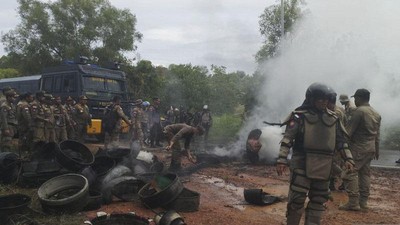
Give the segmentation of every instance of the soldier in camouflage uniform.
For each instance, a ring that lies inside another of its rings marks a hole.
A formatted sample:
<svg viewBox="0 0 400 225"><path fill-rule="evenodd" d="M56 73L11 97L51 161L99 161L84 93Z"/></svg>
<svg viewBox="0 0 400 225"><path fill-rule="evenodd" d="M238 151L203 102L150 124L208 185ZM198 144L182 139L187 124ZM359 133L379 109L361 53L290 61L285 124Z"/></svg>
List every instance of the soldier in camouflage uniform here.
<svg viewBox="0 0 400 225"><path fill-rule="evenodd" d="M2 104L0 108L1 108L0 117L1 115L1 151L4 152L12 152L12 151L16 152L16 147L13 143L13 139L15 134L17 133L17 129L18 123L16 116L16 107L14 103L16 99L17 95L15 91L13 90L9 90L4 93L6 98L6 99Z"/></svg>
<svg viewBox="0 0 400 225"><path fill-rule="evenodd" d="M76 136L75 132L77 123L74 120L74 116L76 112L74 105L74 101L72 97L70 96L67 97L67 98L64 106L66 110L70 121L67 125L66 130L67 128L67 138L73 140L77 139L76 138Z"/></svg>
<svg viewBox="0 0 400 225"><path fill-rule="evenodd" d="M30 110L30 104L33 100L33 94L29 92L28 92L23 95L17 105L17 118L18 122L19 142L19 146L20 152L21 154L27 152L29 152L32 145L32 131L33 133L32 126L32 120Z"/></svg>
<svg viewBox="0 0 400 225"><path fill-rule="evenodd" d="M365 89L358 89L354 95L356 107L346 127L350 140L349 142L351 151L354 157L355 165L355 171L347 173L343 179L345 188L348 194L349 200L346 204L340 206L339 209L344 210L352 210L357 211L361 209L365 210L369 209L367 204L370 193L370 179L371 173L370 168L371 160L379 158L379 149L380 133L381 117L377 111L371 107L369 103L370 97L370 92Z"/></svg>
<svg viewBox="0 0 400 225"><path fill-rule="evenodd" d="M74 120L76 123L76 130L75 130L77 138L79 142L84 143L84 139L87 132L87 128L88 124L91 128L91 117L87 103L88 98L85 96L80 96L79 99L79 103L74 106L75 109Z"/></svg>
<svg viewBox="0 0 400 225"><path fill-rule="evenodd" d="M142 122L144 114L143 110L142 109L142 103L143 103L142 99L139 99L134 102L134 107L131 112L132 130L132 141L137 140L138 140L141 146L142 148L144 144L142 126Z"/></svg>
<svg viewBox="0 0 400 225"><path fill-rule="evenodd" d="M46 120L45 127L45 136L46 142L56 142L55 133L55 122L53 110L53 103L52 103L54 98L53 97L51 94L45 94L45 104L43 105L44 111L44 116L47 121Z"/></svg>
<svg viewBox="0 0 400 225"><path fill-rule="evenodd" d="M341 180L341 175L343 171L342 168L344 164L344 162L341 157L339 151L336 151L333 162L330 183L329 188L332 192L336 190L336 188L335 184L340 182ZM340 107L336 105L337 93L331 89L331 92L328 97L328 104L327 108L335 113L342 125L343 126L345 122L345 113L342 107ZM344 189L343 184L338 188L340 189Z"/></svg>
<svg viewBox="0 0 400 225"><path fill-rule="evenodd" d="M2 89L2 94L0 96L0 107L6 100L5 92L6 93L8 91L14 90L9 86L7 86ZM0 146L1 144L1 138L0 140ZM1 130L0 133L1 135ZM1 123L0 125L1 127Z"/></svg>
<svg viewBox="0 0 400 225"><path fill-rule="evenodd" d="M70 122L69 117L67 111L61 103L61 97L56 95L55 99L55 103L53 107L53 111L55 120L55 136L56 142L60 142L66 140L67 140L67 126Z"/></svg>
<svg viewBox="0 0 400 225"><path fill-rule="evenodd" d="M191 155L190 150L190 142L194 135L199 135L199 136L203 135L205 129L200 126L193 127L183 123L175 124L166 126L163 131L164 134L167 139L168 143L166 150L172 150L171 162L170 165L169 170L176 171L181 169L181 157L182 153L179 141L182 139L184 140L185 153L190 161L194 160Z"/></svg>
<svg viewBox="0 0 400 225"><path fill-rule="evenodd" d="M38 143L40 142L44 142L46 141L45 134L45 123L49 121L45 118L44 100L45 102L44 96L45 92L41 91L36 93L36 98L31 104L30 109L32 121L33 136L32 137L32 145L31 149L33 150Z"/></svg>
<svg viewBox="0 0 400 225"><path fill-rule="evenodd" d="M343 110L345 115L343 121L345 122L342 124L346 125L351 118L353 113L356 108L350 101L350 100L348 96L349 95L341 94L339 98L339 102L344 106L344 109Z"/></svg>
<svg viewBox="0 0 400 225"><path fill-rule="evenodd" d="M129 119L125 114L122 109L120 105L121 104L121 100L120 96L114 96L113 100L113 104L109 107L111 111L110 113L114 117L110 120L115 121L114 127L110 129L112 130L110 131L106 131L105 134L105 149L111 149L116 148L118 147L119 137L119 133L120 135L122 129L121 124L122 120L124 120L130 127L132 124L130 120L129 122Z"/></svg>

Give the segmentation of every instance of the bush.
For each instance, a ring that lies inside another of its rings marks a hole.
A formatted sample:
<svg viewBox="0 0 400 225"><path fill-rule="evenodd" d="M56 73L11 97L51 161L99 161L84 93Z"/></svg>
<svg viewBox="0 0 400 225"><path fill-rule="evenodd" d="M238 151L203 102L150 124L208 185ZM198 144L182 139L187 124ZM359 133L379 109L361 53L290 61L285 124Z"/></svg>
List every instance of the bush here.
<svg viewBox="0 0 400 225"><path fill-rule="evenodd" d="M228 114L224 114L221 116L213 116L213 125L210 130L209 136L209 140L215 142L228 142L234 140L236 135L240 129L242 124L242 118L240 115Z"/></svg>

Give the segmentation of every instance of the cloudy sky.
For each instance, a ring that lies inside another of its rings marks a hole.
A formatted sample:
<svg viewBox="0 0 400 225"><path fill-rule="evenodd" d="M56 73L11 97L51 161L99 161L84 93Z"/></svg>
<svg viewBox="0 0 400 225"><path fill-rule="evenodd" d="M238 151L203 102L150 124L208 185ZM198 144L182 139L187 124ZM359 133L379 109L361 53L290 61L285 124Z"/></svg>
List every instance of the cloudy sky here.
<svg viewBox="0 0 400 225"><path fill-rule="evenodd" d="M256 67L254 56L262 44L258 23L259 17L267 6L273 4L278 0L204 0L200 1L192 0L155 0L151 1L139 0L109 0L116 8L127 8L138 17L137 29L144 35L142 42L138 44L138 58L152 61L156 65L163 65L187 63L209 66L213 64L227 67L228 71L244 71L251 74ZM4 1L0 10L0 32L3 34L16 26L19 22L16 10L18 5L16 1ZM5 54L3 47L0 43L0 55Z"/></svg>

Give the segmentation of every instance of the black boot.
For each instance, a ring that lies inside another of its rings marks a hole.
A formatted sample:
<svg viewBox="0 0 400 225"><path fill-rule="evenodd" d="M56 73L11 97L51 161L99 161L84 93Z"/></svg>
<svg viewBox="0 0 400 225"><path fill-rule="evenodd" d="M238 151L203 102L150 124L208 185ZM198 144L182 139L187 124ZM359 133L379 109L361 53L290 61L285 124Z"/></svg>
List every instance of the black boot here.
<svg viewBox="0 0 400 225"><path fill-rule="evenodd" d="M182 169L181 165L182 164L174 161L171 161L171 163L168 170L171 172L177 172L181 170Z"/></svg>

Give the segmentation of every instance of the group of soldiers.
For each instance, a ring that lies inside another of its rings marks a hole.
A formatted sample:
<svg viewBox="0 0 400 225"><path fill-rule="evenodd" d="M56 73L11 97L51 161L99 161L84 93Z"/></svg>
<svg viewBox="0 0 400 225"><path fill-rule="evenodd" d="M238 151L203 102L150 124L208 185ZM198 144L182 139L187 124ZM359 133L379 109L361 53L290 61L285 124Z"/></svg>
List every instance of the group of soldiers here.
<svg viewBox="0 0 400 225"><path fill-rule="evenodd" d="M86 131L87 125L91 125L91 117L87 103L87 96L79 96L79 102L75 104L74 99L69 96L63 105L60 96L56 96L40 91L35 94L28 92L18 96L15 90L10 87L7 87L2 90L4 98L1 101L1 119L0 123L1 129L1 140L0 149L4 152L16 152L25 157L30 155L33 149L41 143L50 142L60 142L69 139L74 139L83 142L83 138ZM18 139L18 143L16 143L15 139Z"/></svg>
<svg viewBox="0 0 400 225"><path fill-rule="evenodd" d="M335 154L339 154L343 161L339 163L345 189L349 198L348 202L340 206L339 209L353 211L368 210L368 200L370 193L370 164L373 159L379 159L379 143L381 115L369 105L370 93L367 89L358 89L353 96L356 108L351 106L348 96L341 95L339 100L346 107L342 109L336 105L336 94L332 88L320 83L314 83L306 90L306 98L302 105L295 109L286 122L286 129L281 143L277 167L278 176L284 173L290 165L290 183L287 208L287 225L299 225L305 207L305 225L321 225L321 217L325 208L324 204L329 199L329 185L335 159ZM289 163L288 157L290 148L292 151L292 155ZM307 196L309 200L306 207L304 206Z"/></svg>
<svg viewBox="0 0 400 225"><path fill-rule="evenodd" d="M203 113L200 113L200 118L196 124L188 124L188 121L173 120L168 110L166 114L168 119L162 119L160 111L160 98L153 98L152 104L139 98L131 104L133 105L130 112L130 117L124 114L121 105L121 99L117 96L115 96L112 103L107 110L110 116L106 121L113 123L106 131L105 149L117 148L118 144L122 121L124 121L130 128L130 132L131 142L136 142L140 144L142 148L146 145L152 148L157 147L162 147L161 142L162 138L166 138L167 144L165 150L172 150L172 154L170 166L170 170L176 171L181 169L181 155L187 156L190 161L195 161L190 152L190 144L194 135L201 135L210 128L212 123L212 119L211 114L207 107L203 107ZM180 140L184 140L184 152L180 146ZM176 110L173 115L179 115ZM208 128L205 131L204 125Z"/></svg>

